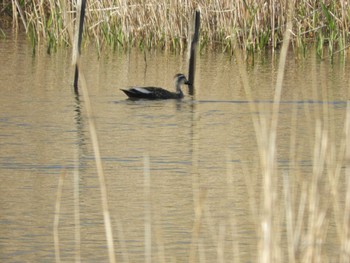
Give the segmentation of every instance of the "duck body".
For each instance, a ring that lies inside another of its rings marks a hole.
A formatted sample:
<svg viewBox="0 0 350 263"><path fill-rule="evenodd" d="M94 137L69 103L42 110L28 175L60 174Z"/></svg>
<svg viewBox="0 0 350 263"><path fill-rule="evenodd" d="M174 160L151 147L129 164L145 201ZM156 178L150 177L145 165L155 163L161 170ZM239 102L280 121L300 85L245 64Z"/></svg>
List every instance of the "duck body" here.
<svg viewBox="0 0 350 263"><path fill-rule="evenodd" d="M171 92L165 89L157 87L132 87L128 89L121 89L129 98L142 99L140 98L153 100L162 99L182 99L184 96L182 92L178 93L174 92Z"/></svg>
<svg viewBox="0 0 350 263"><path fill-rule="evenodd" d="M121 89L129 98L134 99L147 99L154 100L175 99L181 99L185 96L184 95L181 89L181 85L186 84L188 85L189 83L185 76L182 74L176 74L174 78L175 82L176 90L176 92L172 92L162 88L158 87L146 86L148 87L131 87L127 89Z"/></svg>

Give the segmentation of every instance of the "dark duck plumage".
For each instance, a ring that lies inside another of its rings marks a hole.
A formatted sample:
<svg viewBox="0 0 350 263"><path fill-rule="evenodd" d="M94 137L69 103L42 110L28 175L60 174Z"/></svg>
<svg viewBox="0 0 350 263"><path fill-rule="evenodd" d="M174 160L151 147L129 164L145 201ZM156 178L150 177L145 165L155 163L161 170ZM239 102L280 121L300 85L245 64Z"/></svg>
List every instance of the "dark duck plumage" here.
<svg viewBox="0 0 350 263"><path fill-rule="evenodd" d="M174 77L176 89L176 92L171 92L162 88L156 87L132 87L128 89L120 89L130 98L137 99L141 98L146 99L181 99L185 96L184 95L180 87L184 84L188 85L189 83L185 76L182 74L176 74Z"/></svg>

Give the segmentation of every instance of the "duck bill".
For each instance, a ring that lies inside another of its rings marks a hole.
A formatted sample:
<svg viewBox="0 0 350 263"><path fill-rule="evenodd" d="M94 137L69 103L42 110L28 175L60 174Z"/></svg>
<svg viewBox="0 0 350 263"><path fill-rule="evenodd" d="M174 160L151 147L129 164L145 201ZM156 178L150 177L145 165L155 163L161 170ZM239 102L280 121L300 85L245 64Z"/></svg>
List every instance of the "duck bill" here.
<svg viewBox="0 0 350 263"><path fill-rule="evenodd" d="M191 82L187 80L187 81L183 83L187 85L192 85L192 83Z"/></svg>

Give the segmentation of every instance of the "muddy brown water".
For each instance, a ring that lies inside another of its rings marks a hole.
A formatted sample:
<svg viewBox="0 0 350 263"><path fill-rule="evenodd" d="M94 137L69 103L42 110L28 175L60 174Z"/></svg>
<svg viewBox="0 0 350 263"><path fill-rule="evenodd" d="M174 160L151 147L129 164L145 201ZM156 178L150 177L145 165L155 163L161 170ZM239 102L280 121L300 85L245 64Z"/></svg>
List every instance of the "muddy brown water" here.
<svg viewBox="0 0 350 263"><path fill-rule="evenodd" d="M135 85L152 85L173 88L172 76L187 69L185 56L157 51L147 52L146 57L139 51L104 54L99 58L93 48L84 48L82 63L91 98L106 180L117 261L143 262L145 255L145 217L144 156L149 156L150 176L151 241L153 263L164 257L166 262L188 262L194 235L196 197L198 193L205 195L200 230L194 246L201 249L196 260L211 262L238 259L244 262L257 261L261 205L261 169L252 115L270 116L279 59L270 55L258 57L254 66L246 66L257 112L252 113L244 91L236 60L224 54L210 53L203 54L198 58L195 97L186 96L182 101L129 101L118 88ZM73 175L75 166L79 173L80 253L83 262L108 262L99 186L83 99L76 99L72 90L73 71L70 50L62 49L50 55L40 48L34 56L26 38L0 39L0 262L51 262L55 260L53 229L57 188L60 175L66 174L62 191L59 233L61 261L72 262L76 256ZM291 51L288 56L279 115L276 162L278 167L277 175L282 177L283 172L287 172L293 182L312 176L315 123L316 116L329 125L330 138L336 147L341 146L349 85L349 60L337 58L333 61L318 59L312 52L305 58L300 58ZM322 249L329 259L338 260L339 253L333 251L340 246L331 206L328 210L327 236L322 240ZM247 189L252 177L258 212L252 213L250 196ZM282 200L276 200L279 210L274 211L284 226L285 219ZM285 228L281 226L279 235L282 252L287 245ZM345 193L341 187L339 203L343 206ZM291 155L291 138L295 138L295 148ZM278 195L283 196L283 187L277 187ZM327 184L326 180L320 180L321 188ZM344 185L343 170L339 184ZM304 242L299 248L300 252L307 246ZM243 167L247 168L250 179L244 171Z"/></svg>

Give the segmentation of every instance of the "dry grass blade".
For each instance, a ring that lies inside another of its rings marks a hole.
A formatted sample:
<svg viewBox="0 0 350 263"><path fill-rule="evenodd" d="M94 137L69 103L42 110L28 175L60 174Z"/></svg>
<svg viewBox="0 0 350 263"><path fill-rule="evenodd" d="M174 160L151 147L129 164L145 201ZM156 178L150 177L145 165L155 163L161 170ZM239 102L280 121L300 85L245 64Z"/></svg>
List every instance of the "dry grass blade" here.
<svg viewBox="0 0 350 263"><path fill-rule="evenodd" d="M203 211L205 204L207 194L207 190L202 190L199 194L199 199L195 204L195 218L193 224L192 230L192 234L190 250L189 261L190 263L195 262L197 262L197 251L201 252L199 249L199 236L202 223Z"/></svg>
<svg viewBox="0 0 350 263"><path fill-rule="evenodd" d="M118 239L120 243L120 245L122 252L123 262L127 262L126 263L130 262L129 257L127 250L125 239L125 236L123 228L121 222L117 221L116 223L118 231Z"/></svg>
<svg viewBox="0 0 350 263"><path fill-rule="evenodd" d="M20 17L26 32L27 32L27 24L25 20L24 14L20 5L18 1L19 0L14 0L15 4L16 7L20 15Z"/></svg>
<svg viewBox="0 0 350 263"><path fill-rule="evenodd" d="M219 231L217 247L217 262L220 263L224 263L225 261L225 255L224 251L225 245L225 241L226 227L224 223L225 222L221 222L219 226Z"/></svg>
<svg viewBox="0 0 350 263"><path fill-rule="evenodd" d="M315 137L312 172L312 176L309 188L309 193L308 220L307 225L306 242L307 246L304 255L304 260L307 262L319 262L322 257L321 250L324 237L321 235L327 231L327 221L325 217L326 213L326 208L322 208L320 202L320 181L325 168L327 151L329 147L329 140L327 131L323 128L320 120L317 120L315 127Z"/></svg>
<svg viewBox="0 0 350 263"><path fill-rule="evenodd" d="M237 230L237 226L236 221L232 215L230 222L231 220L231 229L233 244L232 250L233 256L233 262L241 262L240 257L239 241L237 237L238 237Z"/></svg>
<svg viewBox="0 0 350 263"><path fill-rule="evenodd" d="M108 198L105 177L101 157L99 144L97 136L97 132L95 123L93 117L93 113L90 98L88 92L87 85L84 74L79 63L79 59L78 58L79 79L81 85L80 85L85 103L85 106L87 114L90 134L91 136L91 140L94 152L95 160L99 182L100 189L101 193L101 198L103 214L105 230L106 237L107 241L108 253L110 262L115 263L116 261L115 256L114 245L113 234L108 203Z"/></svg>
<svg viewBox="0 0 350 263"><path fill-rule="evenodd" d="M263 191L263 205L261 221L261 239L259 243L260 262L273 262L278 256L280 247L276 246L274 239L273 219L274 203L273 198L276 182L271 181L275 172L276 140L278 119L285 65L290 39L290 33L292 29L292 23L291 21L294 9L294 4L292 1L289 6L289 12L287 26L284 35L279 64L275 92L271 121L269 126L266 116L256 116L256 106L253 101L252 92L248 81L248 77L243 65L241 57L235 50L235 52L240 73L247 99L251 103L249 104L257 141L259 155L262 169Z"/></svg>
<svg viewBox="0 0 350 263"><path fill-rule="evenodd" d="M346 140L346 189L345 206L343 222L343 228L342 243L342 247L341 262L349 262L350 252L350 168L349 164L350 160L350 105L349 101L347 105L346 124L345 134Z"/></svg>
<svg viewBox="0 0 350 263"><path fill-rule="evenodd" d="M283 174L284 184L283 183L284 194L284 202L286 217L287 232L288 246L288 258L290 263L295 262L295 246L294 239L295 241L294 232L295 234L293 227L293 213L291 205L291 199L290 186L288 176L289 176L285 171Z"/></svg>
<svg viewBox="0 0 350 263"><path fill-rule="evenodd" d="M54 242L55 252L55 260L57 263L61 262L60 253L59 235L58 233L60 216L61 202L62 193L65 174L66 173L62 173L59 178L56 197L55 211L53 227Z"/></svg>
<svg viewBox="0 0 350 263"><path fill-rule="evenodd" d="M151 185L150 176L150 165L149 156L145 154L144 159L144 198L145 202L144 206L145 214L145 262L149 263L152 262L152 248L151 243L152 245L151 224L151 198L150 189Z"/></svg>
<svg viewBox="0 0 350 263"><path fill-rule="evenodd" d="M262 160L263 173L263 182L264 200L262 224L262 235L261 245L262 247L260 261L268 263L273 261L273 255L277 252L273 252L276 248L273 239L273 212L274 202L273 197L275 189L272 179L275 170L276 144L277 130L279 111L282 89L286 60L290 39L290 33L292 29L292 23L291 21L294 7L294 3L291 0L289 6L290 12L286 30L284 34L283 42L281 51L276 84L275 91L271 123L270 127L265 128L270 130L262 131L263 134L270 135L265 139L266 143L262 144L267 147L261 151L266 153L261 156Z"/></svg>
<svg viewBox="0 0 350 263"><path fill-rule="evenodd" d="M108 198L105 177L101 157L99 143L98 141L96 125L93 116L94 116L89 95L86 81L84 73L80 64L80 55L79 48L75 48L73 51L73 60L76 65L76 70L78 71L80 86L85 104L91 140L92 145L94 153L95 160L101 195L102 208L104 221L105 231L106 238L107 242L109 261L115 263L116 261L114 247L114 241L109 209L108 202ZM78 35L80 30L76 30L74 40L73 46L78 47L79 36ZM78 2L81 4L81 1Z"/></svg>

